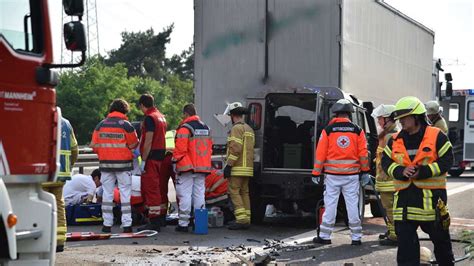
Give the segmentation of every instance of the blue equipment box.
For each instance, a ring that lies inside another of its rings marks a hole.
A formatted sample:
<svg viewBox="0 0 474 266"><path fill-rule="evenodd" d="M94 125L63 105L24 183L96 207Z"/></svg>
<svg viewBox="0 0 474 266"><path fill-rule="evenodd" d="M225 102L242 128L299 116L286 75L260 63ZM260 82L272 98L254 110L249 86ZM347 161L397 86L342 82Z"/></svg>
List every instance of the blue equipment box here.
<svg viewBox="0 0 474 266"><path fill-rule="evenodd" d="M101 204L92 203L90 204L86 204L74 205L66 206L66 215L67 225L95 225L102 224L103 221L101 208Z"/></svg>

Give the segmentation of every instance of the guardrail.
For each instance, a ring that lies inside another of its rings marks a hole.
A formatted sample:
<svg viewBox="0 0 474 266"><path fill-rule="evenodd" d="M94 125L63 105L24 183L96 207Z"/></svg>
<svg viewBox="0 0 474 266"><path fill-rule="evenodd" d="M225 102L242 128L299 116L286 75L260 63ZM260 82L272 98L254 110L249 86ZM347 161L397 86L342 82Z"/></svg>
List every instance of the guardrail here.
<svg viewBox="0 0 474 266"><path fill-rule="evenodd" d="M83 148L79 148L79 153L77 162L74 164L73 168L77 168L79 169L79 173L83 174L84 172L84 168L87 167L93 167L98 168L99 166L99 162L97 154L93 153L91 148L85 147L81 147Z"/></svg>

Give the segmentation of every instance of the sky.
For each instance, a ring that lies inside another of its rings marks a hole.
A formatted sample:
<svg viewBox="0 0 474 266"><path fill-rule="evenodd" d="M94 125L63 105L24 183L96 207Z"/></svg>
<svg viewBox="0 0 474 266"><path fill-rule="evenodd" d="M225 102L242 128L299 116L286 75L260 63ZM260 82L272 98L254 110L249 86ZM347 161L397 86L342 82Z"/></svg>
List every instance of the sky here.
<svg viewBox="0 0 474 266"><path fill-rule="evenodd" d="M431 29L435 32L434 57L441 58L445 71L453 74L454 89L474 89L474 0L385 0L387 3ZM152 27L157 32L174 23L175 28L171 36L171 41L167 48L167 56L180 53L192 44L194 31L193 8L193 0L97 0L97 15L99 38L99 50L102 55L113 49L117 49L121 43L121 31L144 31ZM51 14L53 25L55 57L56 61L60 61L61 47L61 20L62 16L61 1L57 0L51 0Z"/></svg>

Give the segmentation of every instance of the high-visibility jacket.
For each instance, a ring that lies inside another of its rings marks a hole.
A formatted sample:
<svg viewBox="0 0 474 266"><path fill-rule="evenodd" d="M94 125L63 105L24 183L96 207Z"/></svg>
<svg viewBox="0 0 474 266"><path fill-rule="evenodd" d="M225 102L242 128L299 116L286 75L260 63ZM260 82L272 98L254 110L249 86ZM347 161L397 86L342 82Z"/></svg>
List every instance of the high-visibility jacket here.
<svg viewBox="0 0 474 266"><path fill-rule="evenodd" d="M255 139L255 135L253 130L247 123L239 122L234 124L228 137L227 141L226 164L232 166L231 171L231 176L253 176L254 150Z"/></svg>
<svg viewBox="0 0 474 266"><path fill-rule="evenodd" d="M219 174L217 170L213 169L210 174L206 176L205 183L205 195L206 205L211 204L215 204L219 202L224 201L228 199L227 190L228 192L228 180L224 178L223 174Z"/></svg>
<svg viewBox="0 0 474 266"><path fill-rule="evenodd" d="M448 127L446 122L444 118L440 115L439 114L436 120L432 121L434 127L439 128L443 133L448 134Z"/></svg>
<svg viewBox="0 0 474 266"><path fill-rule="evenodd" d="M368 156L367 143L364 130L359 127L346 118L335 118L330 121L328 126L323 130L317 145L315 156L314 166L312 174L317 176L322 174L324 168L324 173L336 175L351 175L369 171L369 161Z"/></svg>
<svg viewBox="0 0 474 266"><path fill-rule="evenodd" d="M413 183L417 187L421 189L446 189L446 172L442 173L436 161L440 153L446 152L451 146L451 145L448 141L439 152L436 147L436 142L440 129L431 126L427 126L421 143L418 149L414 150L408 150L406 149L402 138L397 138L398 133L392 136L393 140L392 147L386 146L384 152L392 158L393 162L389 167L387 173L388 175L393 176L393 172L397 166L401 166L406 167L419 165L428 166L433 174L433 176L425 179L413 178L406 178L405 180L395 179L394 182L395 190L398 191L406 189ZM416 154L413 160L409 159L412 154Z"/></svg>
<svg viewBox="0 0 474 266"><path fill-rule="evenodd" d="M385 129L379 136L378 142L378 146L376 152L376 184L375 184L377 191L382 192L391 192L395 191L393 180L393 177L386 174L382 167L381 162L384 149L388 141L392 136L393 134L397 132L396 125L394 122L390 127Z"/></svg>
<svg viewBox="0 0 474 266"><path fill-rule="evenodd" d="M138 143L138 139L134 128L128 120L127 116L119 112L112 112L102 121L97 125L93 133L91 146L99 159L99 170L106 172L110 172L131 171L133 168L133 154L130 148L134 148Z"/></svg>
<svg viewBox="0 0 474 266"><path fill-rule="evenodd" d="M78 144L74 134L73 128L68 120L62 117L61 122L61 136L60 159L60 168L58 176L58 181L62 181L64 182L71 179L71 168L77 159Z"/></svg>
<svg viewBox="0 0 474 266"><path fill-rule="evenodd" d="M150 151L148 155L147 160L151 159L152 160L163 160L165 156L166 152L166 144L165 137L167 128L167 124L164 115L160 113L159 109L153 107L146 110L145 116L152 119L155 127L153 133L153 138ZM144 123L143 122L141 128L140 151L142 155L144 152L144 146L146 138L146 133L147 131Z"/></svg>
<svg viewBox="0 0 474 266"><path fill-rule="evenodd" d="M193 115L183 120L178 127L175 138L175 146L173 154L173 161L176 162L176 170L178 173L192 171L196 173L211 173L212 140L209 127L203 123L197 115Z"/></svg>

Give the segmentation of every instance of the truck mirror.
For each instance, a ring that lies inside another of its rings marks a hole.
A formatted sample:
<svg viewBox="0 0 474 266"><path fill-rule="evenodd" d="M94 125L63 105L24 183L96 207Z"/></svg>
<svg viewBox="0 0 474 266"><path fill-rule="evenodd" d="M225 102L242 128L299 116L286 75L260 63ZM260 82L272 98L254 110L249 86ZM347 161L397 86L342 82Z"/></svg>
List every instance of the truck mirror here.
<svg viewBox="0 0 474 266"><path fill-rule="evenodd" d="M451 73L445 73L445 80L449 82L452 81L453 81Z"/></svg>
<svg viewBox="0 0 474 266"><path fill-rule="evenodd" d="M84 27L82 23L78 21L73 21L65 24L64 25L64 39L66 46L67 49L71 51L86 51L87 48Z"/></svg>
<svg viewBox="0 0 474 266"><path fill-rule="evenodd" d="M83 0L63 0L63 7L66 14L70 16L78 16L82 17L84 12L84 7Z"/></svg>
<svg viewBox="0 0 474 266"><path fill-rule="evenodd" d="M446 97L451 97L453 92L452 85L452 83L448 81L447 83L446 81Z"/></svg>

